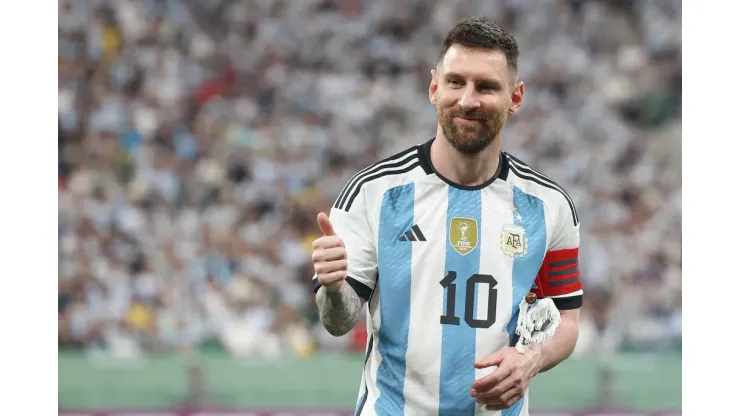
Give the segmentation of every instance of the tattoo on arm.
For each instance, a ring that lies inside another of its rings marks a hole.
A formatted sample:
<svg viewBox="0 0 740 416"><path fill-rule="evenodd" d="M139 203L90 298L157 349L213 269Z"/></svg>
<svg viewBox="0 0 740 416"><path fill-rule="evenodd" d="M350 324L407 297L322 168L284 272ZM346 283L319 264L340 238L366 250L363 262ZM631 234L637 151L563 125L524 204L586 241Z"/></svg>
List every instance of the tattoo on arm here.
<svg viewBox="0 0 740 416"><path fill-rule="evenodd" d="M362 302L350 285L344 282L338 291L327 291L325 287L321 287L317 294L316 299L322 323L329 333L335 336L341 336L349 332L355 325L359 316L362 305Z"/></svg>

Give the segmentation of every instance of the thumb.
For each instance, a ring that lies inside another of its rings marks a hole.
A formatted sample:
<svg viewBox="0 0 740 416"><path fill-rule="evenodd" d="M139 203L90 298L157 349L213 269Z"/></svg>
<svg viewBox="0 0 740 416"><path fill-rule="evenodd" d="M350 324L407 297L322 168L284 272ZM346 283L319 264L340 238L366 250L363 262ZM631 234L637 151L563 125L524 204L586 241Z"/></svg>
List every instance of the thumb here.
<svg viewBox="0 0 740 416"><path fill-rule="evenodd" d="M336 234L328 216L324 212L320 212L317 217L317 221L320 228L324 236L335 236Z"/></svg>
<svg viewBox="0 0 740 416"><path fill-rule="evenodd" d="M504 352L506 350L499 350L493 354L482 359L474 362L474 368L480 369L495 366L500 366L501 362L502 362L506 355Z"/></svg>

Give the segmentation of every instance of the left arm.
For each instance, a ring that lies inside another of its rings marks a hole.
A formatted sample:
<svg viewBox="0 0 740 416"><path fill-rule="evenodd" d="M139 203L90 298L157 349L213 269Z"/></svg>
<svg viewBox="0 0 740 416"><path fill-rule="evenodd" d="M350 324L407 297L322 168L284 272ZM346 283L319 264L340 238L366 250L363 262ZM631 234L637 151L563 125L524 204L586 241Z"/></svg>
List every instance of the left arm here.
<svg viewBox="0 0 740 416"><path fill-rule="evenodd" d="M526 354L532 355L536 364L530 377L553 368L570 356L575 348L579 332L580 310L583 300L583 289L580 272L579 262L580 226L575 211L569 204L569 200L562 198L557 210L555 231L532 290L540 298L550 297L560 311L561 321L552 338L540 344L529 345Z"/></svg>
<svg viewBox="0 0 740 416"><path fill-rule="evenodd" d="M488 410L501 410L509 407L522 398L529 384L529 380L539 373L550 370L569 357L574 350L579 332L580 309L583 301L583 291L578 261L579 241L579 222L569 199L564 197L556 208L553 224L554 231L540 270L536 277L532 290L539 299L551 298L560 312L561 321L552 338L540 344L527 345L525 353L521 354L513 347L500 350L480 361L474 363L475 369L498 366L493 372L473 382L471 394L478 402L486 405Z"/></svg>
<svg viewBox="0 0 740 416"><path fill-rule="evenodd" d="M525 354L531 356L536 364L532 372L529 376L530 378L539 373L550 370L570 356L574 350L578 336L579 330L580 308L577 309L561 310L561 323L557 328L553 337L544 343L529 345Z"/></svg>
<svg viewBox="0 0 740 416"><path fill-rule="evenodd" d="M485 404L487 410L501 410L513 406L524 394L529 384L529 380L539 373L549 370L568 358L574 349L578 335L578 325L580 309L561 310L561 323L557 328L553 337L545 342L526 346L527 350L524 354L519 354L516 349L512 347L499 351L474 364L475 368L484 368L497 365L499 367L491 373L477 380L473 384L471 394L479 403Z"/></svg>

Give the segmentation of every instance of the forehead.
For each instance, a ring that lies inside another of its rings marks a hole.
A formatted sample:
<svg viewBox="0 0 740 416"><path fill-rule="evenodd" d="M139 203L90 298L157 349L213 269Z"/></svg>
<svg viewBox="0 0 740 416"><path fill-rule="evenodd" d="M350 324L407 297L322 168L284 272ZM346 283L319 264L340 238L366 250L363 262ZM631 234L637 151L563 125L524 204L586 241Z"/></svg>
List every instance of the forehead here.
<svg viewBox="0 0 740 416"><path fill-rule="evenodd" d="M501 80L507 77L509 72L507 59L504 52L500 50L492 50L477 48L471 48L460 45L452 45L445 54L438 69L440 74L454 73L468 77L483 79L497 79Z"/></svg>

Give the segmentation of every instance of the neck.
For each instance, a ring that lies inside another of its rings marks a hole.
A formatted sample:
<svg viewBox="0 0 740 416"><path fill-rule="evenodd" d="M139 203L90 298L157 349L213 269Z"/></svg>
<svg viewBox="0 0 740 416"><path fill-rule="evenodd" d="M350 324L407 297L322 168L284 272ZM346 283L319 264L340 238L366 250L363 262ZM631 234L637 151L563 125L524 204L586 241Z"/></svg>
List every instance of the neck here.
<svg viewBox="0 0 740 416"><path fill-rule="evenodd" d="M432 164L437 172L451 181L464 186L477 186L489 180L496 173L500 162L501 138L497 137L487 148L475 155L469 155L461 153L451 145L438 126L437 133L430 150L430 156Z"/></svg>

